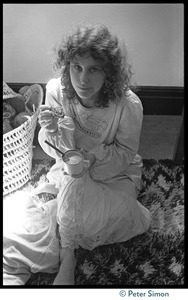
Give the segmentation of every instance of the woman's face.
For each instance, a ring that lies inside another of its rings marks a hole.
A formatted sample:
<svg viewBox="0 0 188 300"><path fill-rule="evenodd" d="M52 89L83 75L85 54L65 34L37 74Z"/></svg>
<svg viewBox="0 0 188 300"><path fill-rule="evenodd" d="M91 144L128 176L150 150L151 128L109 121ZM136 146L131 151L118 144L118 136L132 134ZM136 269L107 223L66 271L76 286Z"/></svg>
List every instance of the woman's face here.
<svg viewBox="0 0 188 300"><path fill-rule="evenodd" d="M82 100L85 105L89 107L93 105L98 98L99 93L102 87L106 77L102 67L102 64L93 58L90 54L91 53L87 53L83 55L82 56L76 55L70 64L70 77L72 85L75 90L77 94Z"/></svg>

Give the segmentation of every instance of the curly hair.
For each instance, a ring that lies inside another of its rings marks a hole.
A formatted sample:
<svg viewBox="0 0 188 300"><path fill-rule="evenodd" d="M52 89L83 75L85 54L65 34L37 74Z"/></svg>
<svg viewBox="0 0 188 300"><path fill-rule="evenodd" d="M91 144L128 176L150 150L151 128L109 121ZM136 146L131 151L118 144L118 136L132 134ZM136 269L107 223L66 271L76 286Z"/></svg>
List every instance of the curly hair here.
<svg viewBox="0 0 188 300"><path fill-rule="evenodd" d="M116 36L110 33L109 29L103 25L97 25L93 26L89 25L84 25L86 26L76 28L76 31L63 38L61 42L54 48L54 58L53 67L55 71L59 71L61 76L61 82L63 87L63 91L66 95L68 100L72 100L77 95L71 83L70 76L70 63L76 55L81 56L88 52L90 53L93 58L101 62L103 70L106 76L104 83L100 91L98 100L95 106L101 107L105 107L109 106L109 101L118 101L129 87L130 85L130 79L132 74L131 70L131 66L127 63L125 47L122 46Z"/></svg>

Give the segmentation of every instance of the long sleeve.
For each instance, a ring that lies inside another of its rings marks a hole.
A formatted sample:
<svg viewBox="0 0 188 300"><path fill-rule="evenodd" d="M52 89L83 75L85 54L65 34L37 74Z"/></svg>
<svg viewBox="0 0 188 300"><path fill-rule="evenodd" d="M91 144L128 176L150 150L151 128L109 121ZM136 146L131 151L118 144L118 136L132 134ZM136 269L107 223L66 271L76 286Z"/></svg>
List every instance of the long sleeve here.
<svg viewBox="0 0 188 300"><path fill-rule="evenodd" d="M73 120L69 117L63 117L65 118L59 120L58 123L58 129L55 133L51 133L44 128L41 128L38 135L38 139L39 143L44 151L50 156L56 159L62 158L61 153L55 150L47 144L45 143L45 139L63 152L75 148L73 134L74 136L74 130L75 128Z"/></svg>
<svg viewBox="0 0 188 300"><path fill-rule="evenodd" d="M90 171L91 179L98 180L107 180L116 176L123 172L125 174L126 172L131 173L131 164L136 157L137 152L139 147L139 143L142 124L143 116L143 110L141 102L139 98L135 94L131 92L127 98L118 105L120 105L119 109L120 113L116 115L119 120L116 120L117 124L117 130L114 139L112 143L108 145L104 144L97 146L90 150L90 152L94 153L97 159Z"/></svg>
<svg viewBox="0 0 188 300"><path fill-rule="evenodd" d="M63 117L65 118L59 118L58 123L58 129L55 133L51 133L44 128L41 128L38 135L38 139L39 143L44 151L50 156L56 159L62 158L60 153L45 143L45 140L49 141L52 144L63 152L64 152L73 148L75 148L74 140L73 136L74 134L75 126L73 121L71 117L67 116ZM63 97L61 91L61 89L60 78L53 78L47 83L46 88L46 96L45 103L46 105L55 106L63 106Z"/></svg>

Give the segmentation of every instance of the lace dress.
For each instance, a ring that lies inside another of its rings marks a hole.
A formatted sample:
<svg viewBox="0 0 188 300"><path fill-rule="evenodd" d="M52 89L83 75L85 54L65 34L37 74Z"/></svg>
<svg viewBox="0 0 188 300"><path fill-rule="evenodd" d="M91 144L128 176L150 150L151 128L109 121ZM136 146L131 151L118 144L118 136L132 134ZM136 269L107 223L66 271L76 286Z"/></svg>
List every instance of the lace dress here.
<svg viewBox="0 0 188 300"><path fill-rule="evenodd" d="M150 212L137 201L137 197L141 182L141 177L142 159L137 153L139 145L139 141L143 115L141 101L130 89L127 93L117 104L111 103L109 107L105 108L86 108L76 99L70 103L62 96L61 89L60 79L52 79L47 85L46 105L60 105L63 107L66 117L59 121L59 130L55 133L49 133L44 128L39 131L39 142L44 150L50 155L56 159L56 163L47 175L50 182L55 184L59 189L59 193L57 197L57 219L59 226L59 231L61 238L61 246L74 249L80 246L91 250L100 245L122 242L127 240L148 230L150 223ZM97 160L92 167L81 178L73 178L68 175L64 175L64 164L59 154L43 141L46 139L62 150L73 148L82 149L95 154ZM65 135L69 141L69 145L65 146Z"/></svg>

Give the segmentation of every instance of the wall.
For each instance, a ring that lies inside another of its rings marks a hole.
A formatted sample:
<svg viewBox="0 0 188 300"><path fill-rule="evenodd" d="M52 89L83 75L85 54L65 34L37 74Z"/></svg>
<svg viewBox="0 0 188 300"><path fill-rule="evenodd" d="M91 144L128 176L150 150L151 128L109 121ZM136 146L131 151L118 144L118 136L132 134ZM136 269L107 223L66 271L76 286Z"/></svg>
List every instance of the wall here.
<svg viewBox="0 0 188 300"><path fill-rule="evenodd" d="M132 64L134 73L133 82L139 85L154 86L177 86L181 87L184 85L183 36L183 20L184 8L183 4L161 4L3 4L3 80L7 82L20 82L24 83L31 82L46 83L53 75L51 64L50 52L54 44L73 27L84 22L101 23L108 25L113 32L118 34L125 42L129 55L129 60Z"/></svg>

